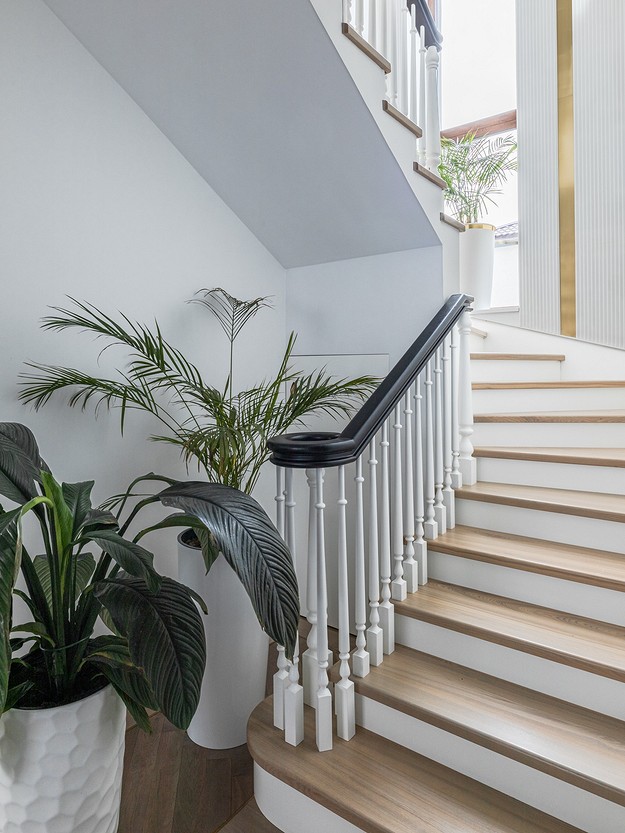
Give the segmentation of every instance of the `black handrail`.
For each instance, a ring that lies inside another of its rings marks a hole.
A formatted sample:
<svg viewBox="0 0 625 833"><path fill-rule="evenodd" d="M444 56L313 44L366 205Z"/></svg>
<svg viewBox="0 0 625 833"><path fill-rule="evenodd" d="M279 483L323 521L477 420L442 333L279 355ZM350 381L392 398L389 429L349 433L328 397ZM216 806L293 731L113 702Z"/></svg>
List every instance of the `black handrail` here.
<svg viewBox="0 0 625 833"><path fill-rule="evenodd" d="M271 460L276 466L298 468L328 468L348 464L358 459L411 384L423 369L455 324L472 303L473 298L463 293L451 296L426 326L419 336L356 414L341 433L321 432L303 432L279 435L270 439L268 445L272 452Z"/></svg>
<svg viewBox="0 0 625 833"><path fill-rule="evenodd" d="M409 9L414 5L415 9L417 31L421 26L425 26L425 47L434 46L440 51L442 46L443 37L437 26L428 4L426 0L407 0L407 4Z"/></svg>

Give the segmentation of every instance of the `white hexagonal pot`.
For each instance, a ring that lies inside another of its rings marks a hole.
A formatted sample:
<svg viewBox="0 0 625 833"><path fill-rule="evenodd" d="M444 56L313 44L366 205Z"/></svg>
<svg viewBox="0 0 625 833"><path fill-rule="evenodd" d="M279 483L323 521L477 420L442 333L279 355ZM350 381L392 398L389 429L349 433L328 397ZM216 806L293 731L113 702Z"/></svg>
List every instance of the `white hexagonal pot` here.
<svg viewBox="0 0 625 833"><path fill-rule="evenodd" d="M116 833L118 827L125 735L125 707L112 688L108 686L98 692L72 704L46 709L12 709L0 718L0 830L4 833Z"/></svg>

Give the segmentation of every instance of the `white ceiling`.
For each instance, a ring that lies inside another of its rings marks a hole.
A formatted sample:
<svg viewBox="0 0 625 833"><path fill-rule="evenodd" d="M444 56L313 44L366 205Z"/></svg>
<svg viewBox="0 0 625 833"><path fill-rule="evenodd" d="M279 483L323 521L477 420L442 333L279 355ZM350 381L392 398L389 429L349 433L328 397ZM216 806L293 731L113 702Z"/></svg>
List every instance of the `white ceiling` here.
<svg viewBox="0 0 625 833"><path fill-rule="evenodd" d="M135 101L277 259L287 268L434 245L439 241L308 0L258 0L246 3L233 0L44 0L54 12Z"/></svg>

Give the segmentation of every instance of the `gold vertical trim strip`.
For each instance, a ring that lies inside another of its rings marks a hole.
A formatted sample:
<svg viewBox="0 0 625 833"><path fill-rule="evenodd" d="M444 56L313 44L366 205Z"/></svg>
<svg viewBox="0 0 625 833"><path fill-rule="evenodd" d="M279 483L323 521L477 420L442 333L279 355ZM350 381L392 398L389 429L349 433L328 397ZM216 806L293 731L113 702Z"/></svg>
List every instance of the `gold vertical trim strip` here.
<svg viewBox="0 0 625 833"><path fill-rule="evenodd" d="M557 0L557 60L558 82L558 168L559 190L559 242L560 264L560 329L562 334L568 336L576 336L576 271L575 248L575 198L573 66L573 0Z"/></svg>

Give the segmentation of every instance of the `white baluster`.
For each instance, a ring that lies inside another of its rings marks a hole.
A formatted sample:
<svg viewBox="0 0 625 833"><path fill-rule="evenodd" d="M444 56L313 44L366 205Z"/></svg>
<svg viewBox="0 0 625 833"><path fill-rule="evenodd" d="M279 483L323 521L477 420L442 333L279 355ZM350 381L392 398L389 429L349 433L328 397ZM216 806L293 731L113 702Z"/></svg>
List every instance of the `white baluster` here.
<svg viewBox="0 0 625 833"><path fill-rule="evenodd" d="M432 360L427 362L425 382L425 412L426 416L425 441L425 513L424 532L426 540L435 540L438 536L438 527L435 517L434 504L435 496L434 461L434 444L432 378Z"/></svg>
<svg viewBox="0 0 625 833"><path fill-rule="evenodd" d="M452 374L450 340L448 335L443 342L442 351L443 379L443 418L444 422L443 439L443 462L444 468L443 491L443 501L446 511L447 529L453 529L455 525L455 497L452 486L452 435L453 425L451 396L452 386Z"/></svg>
<svg viewBox="0 0 625 833"><path fill-rule="evenodd" d="M316 469L307 469L306 474L309 493L307 570L307 589L306 596L307 618L311 626L307 639L307 648L302 657L302 672L304 691L304 702L315 709L318 678L317 635L317 548L316 497Z"/></svg>
<svg viewBox="0 0 625 833"><path fill-rule="evenodd" d="M357 32L362 36L364 35L364 0L356 0L355 27Z"/></svg>
<svg viewBox="0 0 625 833"><path fill-rule="evenodd" d="M417 162L425 167L426 161L426 58L425 35L425 28L421 26L419 36L419 68L418 119L417 123L422 128L422 135L417 141Z"/></svg>
<svg viewBox="0 0 625 833"><path fill-rule="evenodd" d="M289 665L286 658L284 646L277 645L278 654L277 663L278 670L273 676L273 720L274 726L280 729L284 729L284 697L285 691L288 685L289 675Z"/></svg>
<svg viewBox="0 0 625 833"><path fill-rule="evenodd" d="M437 173L441 155L439 93L439 53L435 46L431 46L427 49L426 58L426 105L427 111L425 128L426 132L426 166L430 171Z"/></svg>
<svg viewBox="0 0 625 833"><path fill-rule="evenodd" d="M315 478L316 490L316 501L315 505L316 515L317 573L317 642L318 664L318 687L316 697L316 744L319 751L326 751L331 749L333 744L332 731L332 696L328 686L328 642L327 619L327 599L324 516L325 505L323 501L323 469L317 469Z"/></svg>
<svg viewBox="0 0 625 833"><path fill-rule="evenodd" d="M392 106L397 107L398 101L398 79L399 75L398 58L397 19L398 15L397 0L387 0L388 6L388 35L389 53L387 57L392 67L391 71L388 75L389 93L388 97Z"/></svg>
<svg viewBox="0 0 625 833"><path fill-rule="evenodd" d="M349 25L353 26L352 15L352 0L343 0L343 22Z"/></svg>
<svg viewBox="0 0 625 833"><path fill-rule="evenodd" d="M407 595L406 582L403 576L403 526L402 485L401 416L401 406L397 403L394 414L392 484L392 541L394 564L394 577L391 587L393 600L404 601Z"/></svg>
<svg viewBox="0 0 625 833"><path fill-rule="evenodd" d="M285 532L285 505L284 482L284 469L276 465L276 494L275 498L276 506L276 528L280 535L284 538Z"/></svg>
<svg viewBox="0 0 625 833"><path fill-rule="evenodd" d="M380 557L381 585L380 622L383 632L383 645L385 654L392 654L395 648L394 625L394 606L391 601L391 549L390 526L390 488L388 422L387 420L382 427L380 447L381 477L380 534Z"/></svg>
<svg viewBox="0 0 625 833"><path fill-rule="evenodd" d="M398 26L398 68L399 72L398 87L398 107L402 113L408 114L409 110L409 90L408 79L409 75L408 52L408 43L410 27L410 12L406 0L399 0L399 12L397 20Z"/></svg>
<svg viewBox="0 0 625 833"><path fill-rule="evenodd" d="M422 407L421 376L416 381L414 398L415 402L415 466L414 473L416 489L415 496L415 556L418 564L419 584L427 584L427 543L424 537L424 480L423 447Z"/></svg>
<svg viewBox="0 0 625 833"><path fill-rule="evenodd" d="M378 507L377 488L377 465L375 439L369 445L369 515L368 538L369 570L368 581L369 591L370 625L366 633L366 643L371 665L377 666L383 662L383 632L379 624L380 620L379 609L380 586L379 579L380 574L379 553Z"/></svg>
<svg viewBox="0 0 625 833"><path fill-rule="evenodd" d="M409 100L408 117L416 124L418 124L418 64L419 46L418 33L416 23L416 5L412 5L410 9L409 58Z"/></svg>
<svg viewBox="0 0 625 833"><path fill-rule="evenodd" d="M434 379L435 413L434 435L435 439L435 501L434 510L439 534L444 534L446 530L446 508L443 501L444 464L443 459L444 429L443 406L443 384L441 354L442 348L438 347L435 353Z"/></svg>
<svg viewBox="0 0 625 833"><path fill-rule="evenodd" d="M403 514L404 544L403 575L408 593L415 593L418 588L418 564L415 558L415 550L414 546L415 534L414 474L413 469L413 434L412 385L406 392L404 399L404 447L403 478L404 486L403 490L404 504Z"/></svg>
<svg viewBox="0 0 625 833"><path fill-rule="evenodd" d="M293 661L290 665L288 684L284 692L284 718L285 742L295 746L302 742L304 735L304 689L299 683L299 636L296 640ZM285 475L285 539L294 563L296 554L295 519L296 502L294 497L293 478L294 473L292 469L287 469Z"/></svg>
<svg viewBox="0 0 625 833"><path fill-rule="evenodd" d="M378 51L377 15L377 0L369 0L368 5L367 39L371 46Z"/></svg>
<svg viewBox="0 0 625 833"><path fill-rule="evenodd" d="M366 647L366 618L367 612L366 595L364 521L364 498L363 485L364 481L361 456L356 463L356 475L354 479L356 484L356 531L355 554L355 610L356 650L353 655L352 662L354 676L365 677L370 671L370 659Z"/></svg>
<svg viewBox="0 0 625 833"><path fill-rule="evenodd" d="M451 407L452 411L452 480L451 485L454 490L458 489L462 487L462 477L459 465L459 442L460 440L458 418L459 380L458 329L454 326L451 332L451 353L452 375L452 403Z"/></svg>
<svg viewBox="0 0 625 833"><path fill-rule="evenodd" d="M473 432L473 416L470 359L470 348L469 339L471 328L471 316L469 312L464 312L460 320L459 393L459 430L460 436L459 463L463 486L474 485L477 481L476 461L473 455L473 447L471 439Z"/></svg>
<svg viewBox="0 0 625 833"><path fill-rule="evenodd" d="M355 735L355 696L354 685L350 678L350 638L349 615L347 539L346 510L347 502L345 488L345 467L341 465L338 469L338 561L339 643L340 679L335 688L335 709L337 717L337 735L344 740L349 740Z"/></svg>
<svg viewBox="0 0 625 833"><path fill-rule="evenodd" d="M389 51L388 38L388 9L387 4L388 0L377 0L379 26L378 29L378 44L377 49L384 57L388 58ZM388 89L388 76L385 76L387 81L387 91Z"/></svg>

